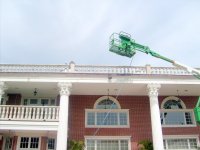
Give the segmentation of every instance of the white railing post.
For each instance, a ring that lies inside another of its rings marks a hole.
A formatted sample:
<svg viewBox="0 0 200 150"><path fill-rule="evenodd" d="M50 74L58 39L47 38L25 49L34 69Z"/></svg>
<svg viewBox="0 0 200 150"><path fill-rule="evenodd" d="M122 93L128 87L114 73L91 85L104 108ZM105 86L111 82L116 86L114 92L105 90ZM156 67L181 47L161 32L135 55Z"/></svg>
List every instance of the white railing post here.
<svg viewBox="0 0 200 150"><path fill-rule="evenodd" d="M24 119L25 117L25 111L26 111L24 107L22 107L21 113L21 117L19 118Z"/></svg>
<svg viewBox="0 0 200 150"><path fill-rule="evenodd" d="M9 118L9 107L6 106L6 118Z"/></svg>
<svg viewBox="0 0 200 150"><path fill-rule="evenodd" d="M41 107L37 107L36 110L36 119L40 119L40 113L41 115L40 108Z"/></svg>
<svg viewBox="0 0 200 150"><path fill-rule="evenodd" d="M5 118L6 110L5 106L2 106L3 110L2 111L2 116L0 117Z"/></svg>
<svg viewBox="0 0 200 150"><path fill-rule="evenodd" d="M55 112L56 114L56 109L54 107L52 110L52 118L50 119L54 119L52 120L56 119Z"/></svg>
<svg viewBox="0 0 200 150"><path fill-rule="evenodd" d="M15 118L19 119L20 117L21 112L21 108L22 107L18 106L17 113L17 117Z"/></svg>
<svg viewBox="0 0 200 150"><path fill-rule="evenodd" d="M37 108L33 107L32 119L35 119L36 117L36 109Z"/></svg>
<svg viewBox="0 0 200 150"><path fill-rule="evenodd" d="M56 119L59 119L59 108L57 108L56 113Z"/></svg>

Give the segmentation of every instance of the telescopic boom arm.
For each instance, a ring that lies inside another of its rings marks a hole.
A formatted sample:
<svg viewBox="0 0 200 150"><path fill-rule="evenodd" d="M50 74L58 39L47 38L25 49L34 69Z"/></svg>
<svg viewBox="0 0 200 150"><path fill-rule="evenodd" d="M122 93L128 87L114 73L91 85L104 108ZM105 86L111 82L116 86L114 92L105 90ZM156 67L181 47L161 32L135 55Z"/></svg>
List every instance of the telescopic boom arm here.
<svg viewBox="0 0 200 150"><path fill-rule="evenodd" d="M145 46L142 45L137 43L132 39L131 40L131 35L124 32L120 32L119 34L117 33L113 33L110 38L110 51L123 56L130 57L130 58L134 56L137 50L138 51L148 54L149 54L154 57L156 57L171 63L175 66L180 67L185 69L199 79L200 79L200 71L196 69L180 63L174 60L172 60L161 55L149 49L149 47Z"/></svg>

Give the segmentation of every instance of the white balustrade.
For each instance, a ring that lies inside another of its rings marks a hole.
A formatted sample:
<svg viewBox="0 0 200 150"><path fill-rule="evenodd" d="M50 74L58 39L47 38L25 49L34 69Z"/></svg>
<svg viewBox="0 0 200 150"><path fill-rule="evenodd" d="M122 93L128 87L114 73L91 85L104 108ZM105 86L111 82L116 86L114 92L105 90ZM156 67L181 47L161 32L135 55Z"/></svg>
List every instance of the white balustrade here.
<svg viewBox="0 0 200 150"><path fill-rule="evenodd" d="M88 73L105 74L149 74L149 73L147 73L147 67L129 66L104 66L84 65L75 65L73 70L70 70L70 65L20 65L4 64L0 64L0 72L42 72L55 73L53 72L60 73L72 73L70 72L77 73ZM171 75L193 75L184 69L175 67L150 67L150 75L151 74Z"/></svg>
<svg viewBox="0 0 200 150"><path fill-rule="evenodd" d="M0 105L0 120L22 120L39 121L58 121L59 111L59 107L57 106L31 106L7 105Z"/></svg>

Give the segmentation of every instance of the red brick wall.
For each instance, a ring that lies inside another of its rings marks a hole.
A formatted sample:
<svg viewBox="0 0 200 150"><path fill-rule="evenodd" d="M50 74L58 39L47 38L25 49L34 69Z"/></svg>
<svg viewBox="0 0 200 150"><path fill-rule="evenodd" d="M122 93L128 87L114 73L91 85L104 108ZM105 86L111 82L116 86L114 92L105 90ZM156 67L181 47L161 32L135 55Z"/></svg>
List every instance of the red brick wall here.
<svg viewBox="0 0 200 150"><path fill-rule="evenodd" d="M13 139L13 141L12 150L17 150L17 144L18 136L14 136Z"/></svg>
<svg viewBox="0 0 200 150"><path fill-rule="evenodd" d="M135 150L137 146L137 142L144 139L151 139L152 135L151 134L151 124L150 113L149 98L146 96L119 96L118 99L122 109L129 109L129 114L130 128L101 128L96 135L99 136L131 136L132 148L133 149ZM69 138L72 139L80 140L84 140L84 136L89 136L94 135L94 134L97 129L95 128L85 128L85 109L92 109L96 100L102 96L77 96L73 95L75 96L70 96L69 121ZM183 128L163 128L163 133L166 135L177 134L181 135L190 134L200 134L200 128L198 127L187 127ZM180 97L184 102L185 103L187 108L194 108L195 105L197 101L197 97ZM162 100L166 97L159 97L159 103L161 104Z"/></svg>
<svg viewBox="0 0 200 150"><path fill-rule="evenodd" d="M46 150L47 146L47 137L41 137L41 145L40 150Z"/></svg>

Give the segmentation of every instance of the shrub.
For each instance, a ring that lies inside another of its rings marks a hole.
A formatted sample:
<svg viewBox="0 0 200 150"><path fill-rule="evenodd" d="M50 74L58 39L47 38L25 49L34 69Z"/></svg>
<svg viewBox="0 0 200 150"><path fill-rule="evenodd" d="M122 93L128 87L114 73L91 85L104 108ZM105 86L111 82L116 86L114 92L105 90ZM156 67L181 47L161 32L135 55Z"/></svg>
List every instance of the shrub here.
<svg viewBox="0 0 200 150"><path fill-rule="evenodd" d="M83 150L84 148L84 143L85 142L81 141L72 140L68 142L68 146L67 150Z"/></svg>
<svg viewBox="0 0 200 150"><path fill-rule="evenodd" d="M152 141L148 140L143 140L139 142L138 145L140 145L139 150L153 150L153 145Z"/></svg>

